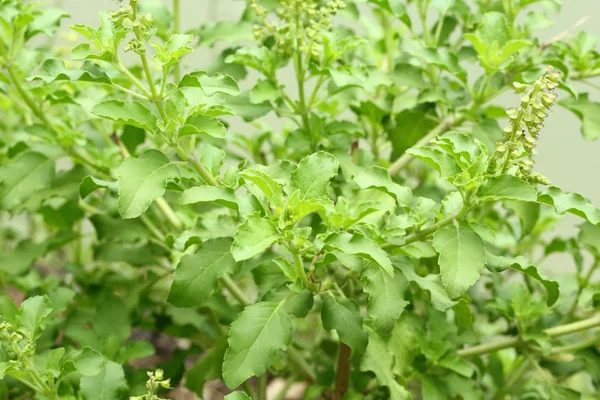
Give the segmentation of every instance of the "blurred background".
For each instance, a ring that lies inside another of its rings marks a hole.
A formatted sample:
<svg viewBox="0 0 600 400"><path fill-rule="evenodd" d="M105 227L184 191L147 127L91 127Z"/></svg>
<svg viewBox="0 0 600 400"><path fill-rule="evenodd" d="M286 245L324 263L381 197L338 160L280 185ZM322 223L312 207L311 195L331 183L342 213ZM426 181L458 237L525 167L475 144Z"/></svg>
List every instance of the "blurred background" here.
<svg viewBox="0 0 600 400"><path fill-rule="evenodd" d="M556 185L567 191L578 192L600 207L600 140L592 142L584 140L580 132L581 124L578 118L567 109L555 107L542 132L538 147L535 170L545 175ZM561 12L557 14L548 13L549 18L555 23L551 26L537 31L542 43L566 32L565 39L575 35L581 30L600 36L600 0L564 0ZM203 24L222 20L237 21L244 10L245 0L181 0L182 18L182 31L193 30ZM71 19L64 20L64 26L74 23L88 24L94 26L98 26L98 12L102 10L112 10L119 7L117 0L48 0L71 14ZM200 69L221 52L218 44L213 48L205 48L199 49L184 59L184 70ZM544 261L545 271L550 275L565 271L567 265L573 264L567 256L555 255ZM569 215L559 226L556 235L564 237L571 236L577 233L576 225L582 221ZM581 93L589 92L591 101L600 101L600 91L582 83L578 83L573 86ZM508 92L497 99L497 103L505 107L517 105L518 99L513 93ZM471 71L470 80L474 80L478 71ZM243 125L238 126L234 124L231 129L239 130ZM69 30L63 29L62 34L67 35ZM170 0L164 0L169 7ZM545 10L543 4L538 9ZM600 84L600 79L594 83Z"/></svg>

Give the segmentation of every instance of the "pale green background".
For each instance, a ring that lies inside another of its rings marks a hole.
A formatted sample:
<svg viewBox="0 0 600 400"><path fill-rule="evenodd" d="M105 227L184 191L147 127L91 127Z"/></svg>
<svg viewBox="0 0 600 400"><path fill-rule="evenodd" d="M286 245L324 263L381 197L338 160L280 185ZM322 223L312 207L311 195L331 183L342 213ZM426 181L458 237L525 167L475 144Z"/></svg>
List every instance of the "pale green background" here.
<svg viewBox="0 0 600 400"><path fill-rule="evenodd" d="M541 135L535 169L545 175L556 185L567 191L574 191L580 193L597 205L600 205L600 185L597 184L600 172L600 141L593 142L585 141L580 134L580 122L572 113L560 107L555 107L552 112ZM182 30L192 29L207 21L224 20L237 20L243 10L244 0L182 0ZM600 36L600 0L564 0L564 5L560 14L554 16L556 22L554 26L538 32L539 37L545 41L570 28L584 17L589 16L588 20L574 32L582 29ZM66 23L83 23L97 26L98 16L99 10L110 10L118 7L116 0L56 0L56 4L60 5L74 17ZM186 68L200 68L218 51L209 49L202 49L186 59ZM558 232L559 236L567 236L578 232L573 226L580 221L570 216L562 223ZM571 264L567 257L554 257L544 263L547 270L564 270L565 263ZM600 92L578 83L575 87L581 91L589 91L593 100L600 101ZM514 104L517 99L513 94L506 94L499 101L506 106Z"/></svg>

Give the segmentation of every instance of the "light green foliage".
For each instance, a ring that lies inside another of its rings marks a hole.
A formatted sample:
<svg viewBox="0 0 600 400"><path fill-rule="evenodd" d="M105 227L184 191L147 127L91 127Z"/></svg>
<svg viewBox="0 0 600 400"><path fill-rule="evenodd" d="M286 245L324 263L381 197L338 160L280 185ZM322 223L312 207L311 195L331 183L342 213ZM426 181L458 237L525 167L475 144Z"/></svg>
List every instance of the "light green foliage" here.
<svg viewBox="0 0 600 400"><path fill-rule="evenodd" d="M575 28L546 42L536 33L552 24L561 0L251 0L234 4L241 18L181 27L182 14L196 12L179 0L122 0L99 15L99 23L89 27L74 20L66 36L61 26L67 14L37 1L0 0L0 398L58 400L159 400L181 396L184 386L199 397L264 400L282 382L281 399L291 387L305 388L304 398L393 400L426 399L594 399L598 392L600 210L584 196L555 187L535 167L536 146L555 104L579 117L583 140L600 138L599 106L593 78L600 76L596 37ZM584 220L573 237L557 237L554 230L565 212ZM514 98L514 107L504 110L501 94ZM567 143L577 131L575 127L561 137ZM199 66L188 56L195 51L203 63ZM586 84L590 93L577 93Z"/></svg>

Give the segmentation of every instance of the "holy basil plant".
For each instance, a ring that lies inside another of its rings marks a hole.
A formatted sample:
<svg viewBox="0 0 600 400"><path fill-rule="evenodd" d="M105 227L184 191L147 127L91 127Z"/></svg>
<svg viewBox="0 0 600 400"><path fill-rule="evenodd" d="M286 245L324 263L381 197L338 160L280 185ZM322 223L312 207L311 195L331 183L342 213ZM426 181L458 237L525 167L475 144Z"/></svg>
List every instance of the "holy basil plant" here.
<svg viewBox="0 0 600 400"><path fill-rule="evenodd" d="M0 0L0 397L8 399L73 400L172 399L426 399L596 399L600 390L600 284L595 273L600 263L600 210L579 194L557 188L534 167L536 143L557 104L581 118L584 139L600 138L598 95L578 91L600 74L600 58L594 36L572 29L546 42L537 38L535 31L553 24L549 13L560 11L561 0L254 0L231 3L243 13L239 21L210 22L186 32L180 28L180 14L200 12L181 8L179 0L128 0L101 14L97 26L73 23L59 31L69 16L61 10L19 0ZM570 238L552 232L565 212L579 218L578 232ZM499 94L515 105L507 110L497 104ZM570 130L561 137L567 144L575 133Z"/></svg>

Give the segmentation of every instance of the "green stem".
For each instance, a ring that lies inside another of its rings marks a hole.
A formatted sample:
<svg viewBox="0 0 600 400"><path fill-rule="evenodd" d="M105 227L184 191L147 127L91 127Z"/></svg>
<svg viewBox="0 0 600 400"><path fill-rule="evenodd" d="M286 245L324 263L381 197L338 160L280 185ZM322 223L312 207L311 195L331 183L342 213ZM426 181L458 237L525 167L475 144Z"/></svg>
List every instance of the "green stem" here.
<svg viewBox="0 0 600 400"><path fill-rule="evenodd" d="M431 37L427 23L427 11L429 7L429 0L419 0L418 11L423 31L423 35L425 43L428 48L431 44Z"/></svg>
<svg viewBox="0 0 600 400"><path fill-rule="evenodd" d="M522 341L517 337L510 337L486 344L482 344L459 350L457 352L459 356L466 357L477 356L516 346ZM551 337L556 337L578 332L599 327L600 325L600 315L588 319L573 323L559 326L547 329L544 332Z"/></svg>
<svg viewBox="0 0 600 400"><path fill-rule="evenodd" d="M258 390L257 388L258 394L258 400L267 400L267 392L266 394L267 382L268 378L267 373L268 375L268 370L258 378Z"/></svg>
<svg viewBox="0 0 600 400"><path fill-rule="evenodd" d="M300 253L295 245L292 245L291 248L293 255L295 270L295 271L297 275L301 280L304 287L306 287L308 283L308 279Z"/></svg>
<svg viewBox="0 0 600 400"><path fill-rule="evenodd" d="M178 154L182 159L191 163L194 168L200 175L204 181L208 184L212 186L218 186L218 181L214 177L211 172L207 170L205 166L201 164L199 160L193 156L191 156L189 152L185 151L181 146L177 146L176 150Z"/></svg>
<svg viewBox="0 0 600 400"><path fill-rule="evenodd" d="M596 270L599 265L600 267L600 263L597 259L592 266L591 265L589 270L579 285L579 288L575 296L572 304L569 310L565 315L562 320L562 322L566 322L572 317L574 313L577 308L579 296L580 296L582 292L588 285L593 274Z"/></svg>
<svg viewBox="0 0 600 400"><path fill-rule="evenodd" d="M174 34L177 34L181 32L181 19L180 4L180 0L173 0L173 20ZM181 74L180 63L176 63L174 69L174 77L176 82L179 82L181 79Z"/></svg>
<svg viewBox="0 0 600 400"><path fill-rule="evenodd" d="M140 80L131 73L126 66L125 67L119 59L118 61L112 64L115 68L129 79L143 94L146 98L151 99L152 95L140 81Z"/></svg>
<svg viewBox="0 0 600 400"><path fill-rule="evenodd" d="M219 280L222 286L226 288L230 292L233 297L237 299L239 303L243 305L244 307L248 306L252 304L250 300L246 296L236 283L228 276L230 275L224 274Z"/></svg>
<svg viewBox="0 0 600 400"><path fill-rule="evenodd" d="M453 222L453 221L462 219L467 213L471 209L466 204L457 214L453 214L448 216L436 223L426 228L412 234L406 237L403 246L426 239L426 238L434 233L441 228Z"/></svg>
<svg viewBox="0 0 600 400"><path fill-rule="evenodd" d="M301 353L297 349L290 345L286 352L291 362L297 369L301 371L304 376L311 382L316 382L317 378L314 372L312 367L307 363Z"/></svg>
<svg viewBox="0 0 600 400"><path fill-rule="evenodd" d="M557 347L551 350L553 354L562 353L571 353L594 346L598 343L600 343L600 335L596 335L591 338L583 341L567 345Z"/></svg>
<svg viewBox="0 0 600 400"><path fill-rule="evenodd" d="M310 119L310 115L307 106L305 92L305 71L302 65L302 55L300 52L296 52L294 59L294 65L297 83L298 87L299 99L297 106L301 117L304 129L311 139L313 150L316 149L319 140L314 136Z"/></svg>
<svg viewBox="0 0 600 400"><path fill-rule="evenodd" d="M433 139L438 136L444 133L452 127L459 126L465 121L465 117L459 117L454 119L450 118L445 120L440 124L433 129L417 142L413 147L417 147L426 145ZM409 164L412 159L412 155L405 152L402 156L392 163L388 169L391 176L396 175L400 170L404 168Z"/></svg>
<svg viewBox="0 0 600 400"><path fill-rule="evenodd" d="M434 43L434 47L437 47L439 43L441 36L442 29L444 25L446 16L446 13L442 14L440 14L440 18L437 25L435 34Z"/></svg>
<svg viewBox="0 0 600 400"><path fill-rule="evenodd" d="M163 197L158 197L155 201L157 205L165 216L174 227L178 230L182 230L184 226L182 222L169 205Z"/></svg>

